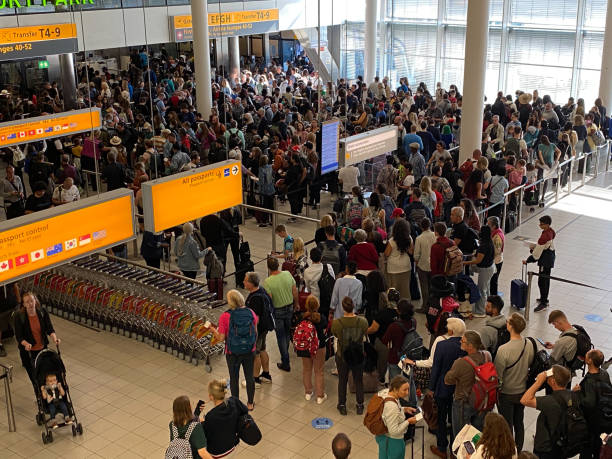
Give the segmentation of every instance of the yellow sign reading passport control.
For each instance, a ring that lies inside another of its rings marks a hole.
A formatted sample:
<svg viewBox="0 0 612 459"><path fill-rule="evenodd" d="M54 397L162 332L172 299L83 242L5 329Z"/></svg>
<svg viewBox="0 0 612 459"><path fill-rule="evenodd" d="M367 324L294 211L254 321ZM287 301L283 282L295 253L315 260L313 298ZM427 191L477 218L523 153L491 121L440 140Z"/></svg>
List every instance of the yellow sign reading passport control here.
<svg viewBox="0 0 612 459"><path fill-rule="evenodd" d="M120 189L99 195L6 221L0 224L0 285L73 260L135 238L134 203L133 194L130 190Z"/></svg>
<svg viewBox="0 0 612 459"><path fill-rule="evenodd" d="M229 160L202 168L143 183L142 187L145 230L153 232L159 232L237 205L242 203L242 183L241 162L233 160Z"/></svg>

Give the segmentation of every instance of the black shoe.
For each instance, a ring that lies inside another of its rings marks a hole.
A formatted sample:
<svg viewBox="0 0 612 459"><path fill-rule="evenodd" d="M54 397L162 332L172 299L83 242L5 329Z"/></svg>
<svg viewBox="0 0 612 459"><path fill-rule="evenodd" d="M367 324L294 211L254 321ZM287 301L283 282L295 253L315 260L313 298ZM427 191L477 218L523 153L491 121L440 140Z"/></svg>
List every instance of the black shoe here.
<svg viewBox="0 0 612 459"><path fill-rule="evenodd" d="M278 369L286 372L290 372L290 366L285 366L281 363L277 363L277 367Z"/></svg>
<svg viewBox="0 0 612 459"><path fill-rule="evenodd" d="M357 404L356 407L356 411L357 415L362 415L364 411L364 405L362 404Z"/></svg>
<svg viewBox="0 0 612 459"><path fill-rule="evenodd" d="M262 372L259 377L260 380L265 383L271 383L272 381L271 374L270 376L269 372Z"/></svg>
<svg viewBox="0 0 612 459"><path fill-rule="evenodd" d="M340 414L344 416L348 415L347 414L347 410L345 405L338 405L337 408Z"/></svg>
<svg viewBox="0 0 612 459"><path fill-rule="evenodd" d="M541 302L534 308L534 312L540 312L544 310L549 306L548 302Z"/></svg>

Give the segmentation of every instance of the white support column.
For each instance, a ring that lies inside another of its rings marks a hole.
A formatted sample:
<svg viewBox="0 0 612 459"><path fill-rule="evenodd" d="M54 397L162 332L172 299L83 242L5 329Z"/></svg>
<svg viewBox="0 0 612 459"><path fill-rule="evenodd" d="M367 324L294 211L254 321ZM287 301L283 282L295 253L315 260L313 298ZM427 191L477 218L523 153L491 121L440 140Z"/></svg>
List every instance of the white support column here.
<svg viewBox="0 0 612 459"><path fill-rule="evenodd" d="M365 66L364 73L364 80L367 85L373 82L376 75L376 52L377 30L377 15L378 13L377 0L366 0L365 25L365 43L364 62Z"/></svg>
<svg viewBox="0 0 612 459"><path fill-rule="evenodd" d="M483 119L483 108L487 54L489 11L489 1L482 2L468 2L465 50L464 79L461 133L461 140L459 158L460 163L471 156L473 150L481 148L482 125Z"/></svg>
<svg viewBox="0 0 612 459"><path fill-rule="evenodd" d="M599 95L602 99L603 105L610 110L612 103L612 0L608 0L605 31L602 58L600 81L599 91Z"/></svg>
<svg viewBox="0 0 612 459"><path fill-rule="evenodd" d="M197 109L202 114L204 119L208 120L211 114L212 100L210 61L210 51L208 27L208 7L207 0L191 0L191 6L193 37L194 61L194 65L196 84L196 97Z"/></svg>
<svg viewBox="0 0 612 459"><path fill-rule="evenodd" d="M240 76L240 56L239 37L229 37L228 43L229 47L229 67L228 69L229 75L232 81Z"/></svg>
<svg viewBox="0 0 612 459"><path fill-rule="evenodd" d="M271 62L270 49L270 43L269 34L267 34L269 33L263 34L263 52L265 64L266 68L269 62Z"/></svg>

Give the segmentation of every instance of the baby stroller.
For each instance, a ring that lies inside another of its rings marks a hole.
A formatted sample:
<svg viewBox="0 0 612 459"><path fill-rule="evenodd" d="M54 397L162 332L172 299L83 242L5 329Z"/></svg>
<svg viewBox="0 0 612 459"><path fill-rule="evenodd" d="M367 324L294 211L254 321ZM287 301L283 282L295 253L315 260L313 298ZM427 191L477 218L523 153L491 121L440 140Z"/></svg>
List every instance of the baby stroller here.
<svg viewBox="0 0 612 459"><path fill-rule="evenodd" d="M49 409L46 402L42 397L40 388L46 384L46 376L49 374L56 374L57 380L62 386L65 392L63 400L72 419L72 424L68 424L64 420L57 424L58 428L64 427L71 425L73 436L82 435L83 431L82 425L77 419L72 402L66 377L66 372L65 367L60 355L59 345L56 352L47 348L42 350L37 356L33 363L34 373L34 377L37 384L36 393L38 412L36 416L37 424L44 426L45 430L42 434L42 440L44 444L53 442L53 436L52 429L46 424L50 417Z"/></svg>

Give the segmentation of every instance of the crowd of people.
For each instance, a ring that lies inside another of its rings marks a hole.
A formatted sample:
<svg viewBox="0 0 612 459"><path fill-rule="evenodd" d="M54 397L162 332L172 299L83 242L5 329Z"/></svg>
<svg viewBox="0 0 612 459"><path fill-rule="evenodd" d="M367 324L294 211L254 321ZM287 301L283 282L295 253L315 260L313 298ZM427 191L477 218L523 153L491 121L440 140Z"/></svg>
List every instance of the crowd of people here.
<svg viewBox="0 0 612 459"><path fill-rule="evenodd" d="M88 177L99 159L100 179L108 190L127 187L134 191L138 208L142 209L141 184L151 178L177 173L230 158L242 161L248 202L272 210L275 198L289 202L292 215L301 215L304 205L318 206L323 188L337 195L332 211L323 215L311 249L284 224L273 229L283 240L283 250L267 258L268 275L264 280L254 271L243 273L246 297L237 289L226 293L229 308L211 328L217 342L224 342L230 382L212 381L208 389L213 408L203 417L200 403L193 412L189 399L183 396L174 400L171 440L188 438L193 457L223 457L235 449L239 432L219 431L219 427L255 410L255 389L273 381L265 338L273 330L281 356L278 371L292 372L291 342L301 362L305 400L323 404L329 398L324 381L325 361L332 359L338 379L336 407L341 416L348 416L347 388L354 384L356 415L378 416L386 430L376 434L380 459L405 457L405 440L413 438L420 398L431 401L427 414L437 413L433 454L445 459L459 453L452 443L468 423L481 432L470 457L510 459L524 452L523 406L539 409L533 452L540 458L566 457L568 400L575 400L588 427L588 439L579 442L581 457L599 457L599 434L608 430L600 385L611 388L602 352L586 347L588 333L571 325L562 311L550 311L549 322L562 333L557 343L543 343L552 352L544 358L533 339L521 336L527 325L519 312L504 316L498 281L503 264L504 238L501 219L523 204L509 191L525 184L525 205L543 206L550 172L566 159L596 149L608 137L609 117L599 98L587 112L583 99L558 106L549 97L518 91L514 97L501 94L484 108L482 147L461 163L454 148L460 142L462 97L456 86L430 91L423 82L413 89L404 77L394 90L388 79L323 82L303 55L294 62L242 70L234 76L218 71L212 85L214 108L209 120L195 110L196 95L191 61L163 54L152 59L143 51L133 53L129 70L117 75L84 68L79 87L79 104L102 108L103 128L92 133L10 147L2 152L9 165L0 186L8 219L77 200L87 180L94 189L101 183ZM174 248L178 267L186 277L196 278L203 258L210 289L222 287L228 248L239 267L240 216L229 209L157 235L144 231L141 253L148 265L159 268L175 233ZM349 165L334 173L320 175L320 123L340 117L342 137L387 125L397 126L397 150L389 152L373 183L366 183L363 165ZM25 99L0 95L0 113L5 120L56 112L62 107L61 91L52 83ZM540 296L536 313L549 308L550 274L556 260L551 216L539 218L542 234L523 263L538 263ZM18 340L22 352L46 347L48 334L58 341L50 321L32 295L25 294ZM475 400L480 372L490 371L500 389L484 405ZM588 372L580 385L568 391L572 375L586 363ZM348 457L351 440L339 436L333 450ZM382 400L378 407L364 405L366 390ZM417 332L417 320L426 323L430 345ZM272 225L264 212L253 214L260 226ZM468 326L472 319L484 319L478 332ZM240 386L247 390L246 406L239 401ZM565 170L550 180L568 181ZM127 256L127 248L119 247L113 253ZM26 197L25 174L32 193ZM544 386L548 396L534 396Z"/></svg>

